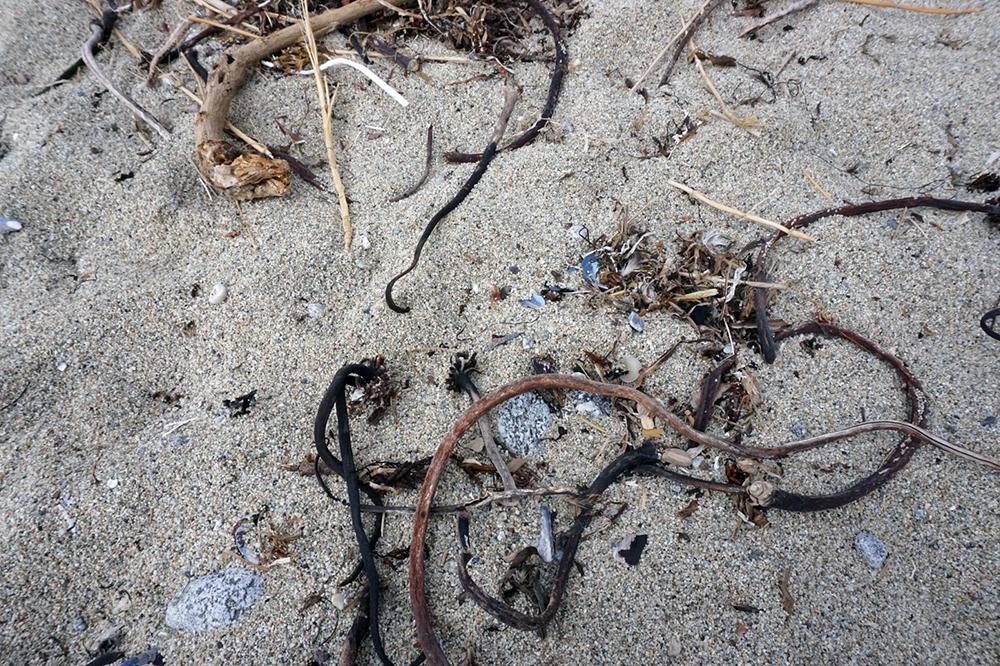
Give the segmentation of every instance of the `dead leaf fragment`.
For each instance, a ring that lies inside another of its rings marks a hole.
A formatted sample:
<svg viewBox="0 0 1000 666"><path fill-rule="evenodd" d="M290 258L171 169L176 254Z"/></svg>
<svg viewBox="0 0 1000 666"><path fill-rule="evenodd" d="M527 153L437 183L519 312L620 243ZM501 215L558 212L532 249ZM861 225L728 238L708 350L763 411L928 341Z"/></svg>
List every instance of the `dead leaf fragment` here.
<svg viewBox="0 0 1000 666"><path fill-rule="evenodd" d="M794 609L795 600L790 591L790 583L791 567L786 567L782 575L777 584L781 597L782 607L790 616Z"/></svg>
<svg viewBox="0 0 1000 666"><path fill-rule="evenodd" d="M686 519L690 517L699 507L699 502L697 499L693 499L686 507L676 513L677 516L682 519Z"/></svg>

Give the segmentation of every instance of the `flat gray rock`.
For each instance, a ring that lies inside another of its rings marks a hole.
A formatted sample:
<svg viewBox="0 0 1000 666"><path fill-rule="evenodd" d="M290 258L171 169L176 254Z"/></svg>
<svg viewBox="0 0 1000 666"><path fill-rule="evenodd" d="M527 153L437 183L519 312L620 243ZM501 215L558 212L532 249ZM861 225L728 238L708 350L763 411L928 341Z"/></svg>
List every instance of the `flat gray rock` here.
<svg viewBox="0 0 1000 666"><path fill-rule="evenodd" d="M888 548L883 542L871 533L862 531L858 533L855 538L854 543L855 548L861 555L867 564L874 569L878 569L881 567L888 555Z"/></svg>
<svg viewBox="0 0 1000 666"><path fill-rule="evenodd" d="M546 402L536 392L529 392L517 396L503 403L497 411L496 436L511 452L522 458L541 448L542 440L552 422L552 415Z"/></svg>
<svg viewBox="0 0 1000 666"><path fill-rule="evenodd" d="M211 629L227 626L237 621L243 613L254 605L262 595L264 590L263 580L256 574L244 568L232 567L192 580L177 596L168 603L166 614L166 624L173 628L194 633L201 633Z"/></svg>

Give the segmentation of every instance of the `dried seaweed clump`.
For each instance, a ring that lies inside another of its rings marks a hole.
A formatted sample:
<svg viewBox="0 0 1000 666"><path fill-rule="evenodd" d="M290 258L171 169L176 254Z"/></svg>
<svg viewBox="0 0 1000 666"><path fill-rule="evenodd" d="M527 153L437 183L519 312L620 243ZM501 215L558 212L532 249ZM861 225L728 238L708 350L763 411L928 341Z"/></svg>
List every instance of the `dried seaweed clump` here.
<svg viewBox="0 0 1000 666"><path fill-rule="evenodd" d="M672 253L662 241L652 243L651 232L638 228L624 210L619 210L613 234L598 238L593 244L594 249L583 258L582 267L584 279L601 300L608 301L621 312L635 312L641 316L651 312L666 310L686 318L701 332L730 342L737 333L752 328L753 305L750 291L742 281L750 266L731 251L732 240L713 230L678 237L676 251Z"/></svg>
<svg viewBox="0 0 1000 666"><path fill-rule="evenodd" d="M532 24L537 15L526 2L480 2L471 4L463 0L432 0L424 3L422 15L412 14L389 29L380 26L384 36L405 37L424 35L438 40L454 50L495 58L501 62L544 60L551 59L551 41L538 24ZM556 0L546 4L549 10L566 32L571 32L584 14L583 2L579 0Z"/></svg>
<svg viewBox="0 0 1000 666"><path fill-rule="evenodd" d="M371 364L375 371L375 377L355 388L348 397L348 413L353 417L367 412L367 423L372 424L377 423L395 402L399 394L399 386L389 372L383 357L377 356L373 359L363 361Z"/></svg>

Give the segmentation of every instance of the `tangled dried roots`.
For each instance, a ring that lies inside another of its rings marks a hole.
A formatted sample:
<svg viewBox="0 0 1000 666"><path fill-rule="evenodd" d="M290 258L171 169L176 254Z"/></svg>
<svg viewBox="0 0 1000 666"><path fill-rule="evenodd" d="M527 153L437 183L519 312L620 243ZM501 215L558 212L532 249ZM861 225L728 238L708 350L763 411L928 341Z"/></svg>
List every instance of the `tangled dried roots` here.
<svg viewBox="0 0 1000 666"><path fill-rule="evenodd" d="M207 140L199 144L197 151L200 171L208 184L236 200L247 200L285 195L290 188L291 172L288 163L281 159L268 158L256 153L241 153L227 142Z"/></svg>

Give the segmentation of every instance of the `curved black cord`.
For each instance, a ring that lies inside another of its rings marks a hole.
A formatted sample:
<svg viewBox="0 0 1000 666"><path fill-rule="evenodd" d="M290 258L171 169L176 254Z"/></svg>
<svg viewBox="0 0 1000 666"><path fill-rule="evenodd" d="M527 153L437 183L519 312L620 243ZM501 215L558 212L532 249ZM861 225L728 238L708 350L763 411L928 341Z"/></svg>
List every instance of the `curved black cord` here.
<svg viewBox="0 0 1000 666"><path fill-rule="evenodd" d="M371 535L366 533L360 509L360 492L364 493L377 506L384 506L380 493L359 480L354 460L345 392L347 386L356 384L355 376L362 381L371 381L376 375L375 367L367 364L350 364L341 368L334 377L319 405L314 423L314 442L318 453L316 478L325 492L332 498L336 499L319 473L318 464L319 458L345 481L352 522L362 562L349 577L348 581L355 579L363 567L368 583L368 605L369 629L374 650L383 664L392 665L383 646L378 620L380 581L373 553L373 549L381 535L384 515L376 515ZM326 429L330 414L336 410L338 442L342 461L332 454L326 442Z"/></svg>
<svg viewBox="0 0 1000 666"><path fill-rule="evenodd" d="M385 288L385 300L390 309L400 314L404 314L410 311L409 307L399 305L392 297L392 291L396 282L415 269L419 261L424 246L437 225L442 220L463 202L485 173L496 154L498 142L494 141L487 147L473 172L454 197L431 218L420 237L416 246L412 260L408 267L391 279Z"/></svg>
<svg viewBox="0 0 1000 666"><path fill-rule="evenodd" d="M534 124L500 149L500 151L509 151L518 149L532 143L549 122L554 114L562 88L563 80L567 70L568 54L562 36L559 22L541 0L525 0L527 4L540 16L545 27L553 38L555 50L555 59L545 104L539 117ZM473 162L481 158L480 154L449 151L444 156L446 161L454 163Z"/></svg>
<svg viewBox="0 0 1000 666"><path fill-rule="evenodd" d="M980 325L983 331L990 337L996 340L1000 341L1000 332L996 329L998 319L1000 319L1000 308L995 308L985 313L980 320Z"/></svg>

